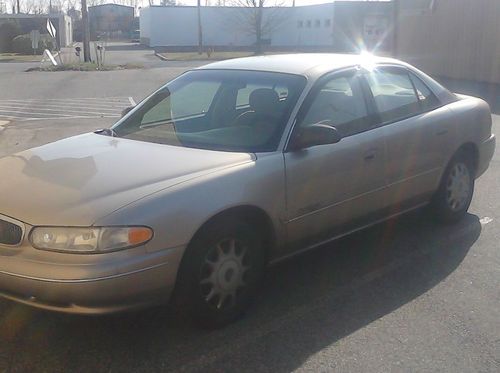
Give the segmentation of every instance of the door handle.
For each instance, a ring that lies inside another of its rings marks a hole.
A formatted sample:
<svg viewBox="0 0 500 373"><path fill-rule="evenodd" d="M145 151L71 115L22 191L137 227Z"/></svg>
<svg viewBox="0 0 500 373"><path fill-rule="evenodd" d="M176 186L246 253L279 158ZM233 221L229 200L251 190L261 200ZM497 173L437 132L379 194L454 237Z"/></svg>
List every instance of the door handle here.
<svg viewBox="0 0 500 373"><path fill-rule="evenodd" d="M441 136L447 134L448 132L448 130L447 129L443 129L436 132L437 137L438 136Z"/></svg>

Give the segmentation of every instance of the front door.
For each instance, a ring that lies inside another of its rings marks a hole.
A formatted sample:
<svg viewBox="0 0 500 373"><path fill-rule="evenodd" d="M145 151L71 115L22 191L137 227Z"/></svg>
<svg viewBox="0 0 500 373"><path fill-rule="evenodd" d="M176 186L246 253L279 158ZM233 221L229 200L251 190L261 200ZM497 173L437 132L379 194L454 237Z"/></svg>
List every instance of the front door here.
<svg viewBox="0 0 500 373"><path fill-rule="evenodd" d="M287 231L291 250L297 249L295 242L301 248L335 234L335 230L360 217L383 208L385 203L383 199L385 154L384 128L373 127L373 122L368 110L359 74L356 70L334 74L321 80L311 92L299 113L292 137L304 126L320 122L329 124L337 128L342 137L340 143L315 146L303 150L285 152L287 203Z"/></svg>

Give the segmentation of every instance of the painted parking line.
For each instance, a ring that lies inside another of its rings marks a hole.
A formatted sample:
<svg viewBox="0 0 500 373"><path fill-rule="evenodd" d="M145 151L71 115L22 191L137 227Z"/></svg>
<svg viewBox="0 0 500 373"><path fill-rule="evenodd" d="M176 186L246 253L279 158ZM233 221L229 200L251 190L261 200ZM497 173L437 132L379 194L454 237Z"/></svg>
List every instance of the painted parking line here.
<svg viewBox="0 0 500 373"><path fill-rule="evenodd" d="M83 97L81 98L54 98L32 99L4 99L0 100L1 101L20 101L24 102L33 101L41 101L39 100L48 101L75 101L79 102L84 101L96 101L94 100L103 101L111 101L120 102L124 100L128 99L128 97L97 97L87 98Z"/></svg>
<svg viewBox="0 0 500 373"><path fill-rule="evenodd" d="M7 106L0 104L0 113L5 112L16 112L26 113L26 109L42 113L46 112L67 113L73 113L77 112L81 114L89 113L92 114L100 114L105 113L119 115L122 110L116 109L110 109L106 108L104 109L92 108L99 111L91 111L86 107L68 108L62 109L38 107L16 106Z"/></svg>
<svg viewBox="0 0 500 373"><path fill-rule="evenodd" d="M484 217L480 219L480 224L483 225L483 226L488 224L492 222L493 220L492 218L488 217Z"/></svg>
<svg viewBox="0 0 500 373"><path fill-rule="evenodd" d="M88 108L89 104L84 102L76 103L65 101L55 102L57 101L45 102L8 102L0 101L0 106L5 107L24 107L22 108L30 107L37 108L35 107L52 108L60 108L63 106L68 106L74 108ZM92 103L91 107L97 107L105 109L108 108L114 108L123 106L124 102L118 103L115 102L111 103Z"/></svg>
<svg viewBox="0 0 500 373"><path fill-rule="evenodd" d="M21 121L45 120L68 119L75 119L116 118L120 117L123 109L135 102L132 97L106 97L104 98L66 98L22 99L10 99L0 100L0 120Z"/></svg>

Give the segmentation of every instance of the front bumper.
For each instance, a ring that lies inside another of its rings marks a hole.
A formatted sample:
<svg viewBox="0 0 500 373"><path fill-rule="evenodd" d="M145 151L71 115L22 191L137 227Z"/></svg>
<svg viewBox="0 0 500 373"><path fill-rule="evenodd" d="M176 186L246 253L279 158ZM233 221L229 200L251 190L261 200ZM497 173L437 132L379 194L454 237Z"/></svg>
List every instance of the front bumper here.
<svg viewBox="0 0 500 373"><path fill-rule="evenodd" d="M476 177L480 176L488 169L490 162L493 157L495 151L496 145L496 138L493 133L487 140L480 144L479 149L479 159Z"/></svg>
<svg viewBox="0 0 500 373"><path fill-rule="evenodd" d="M38 253L47 255L47 260L35 261L17 258L16 255L6 255L6 251L12 249L0 248L0 275L0 296L18 302L46 310L80 314L99 314L112 313L167 302L175 285L177 271L184 248L177 248L151 253L136 248L134 253L126 253L100 254L102 261L94 255L78 255L80 262L88 259L89 263L68 263L64 261L75 259L74 254L57 254L58 261L53 260L54 253ZM104 258L113 254L114 258Z"/></svg>

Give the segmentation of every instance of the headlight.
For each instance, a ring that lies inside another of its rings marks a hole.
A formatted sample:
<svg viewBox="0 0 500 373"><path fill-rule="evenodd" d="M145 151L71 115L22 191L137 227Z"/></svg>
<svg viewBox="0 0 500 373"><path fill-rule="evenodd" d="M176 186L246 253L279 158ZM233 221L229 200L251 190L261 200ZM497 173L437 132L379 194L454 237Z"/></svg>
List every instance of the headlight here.
<svg viewBox="0 0 500 373"><path fill-rule="evenodd" d="M31 244L37 249L79 253L102 253L124 249L146 243L153 237L153 232L150 228L144 227L91 227L87 228L59 227L37 227L32 230L30 237Z"/></svg>

